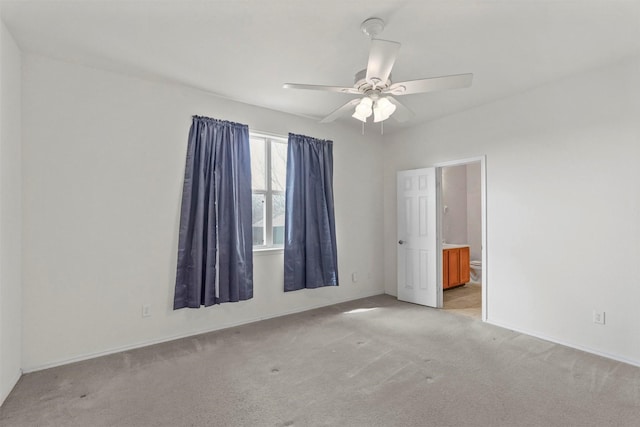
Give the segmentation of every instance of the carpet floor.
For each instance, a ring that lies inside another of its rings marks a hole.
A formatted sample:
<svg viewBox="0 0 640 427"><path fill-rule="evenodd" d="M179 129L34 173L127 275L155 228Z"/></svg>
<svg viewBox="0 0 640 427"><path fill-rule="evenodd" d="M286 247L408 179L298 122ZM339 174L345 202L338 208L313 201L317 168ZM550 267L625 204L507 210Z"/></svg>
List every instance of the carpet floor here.
<svg viewBox="0 0 640 427"><path fill-rule="evenodd" d="M439 426L640 426L640 368L624 364L483 323L466 316L397 301L394 297L381 295L89 360L24 375L0 409L1 427L28 426Z"/></svg>

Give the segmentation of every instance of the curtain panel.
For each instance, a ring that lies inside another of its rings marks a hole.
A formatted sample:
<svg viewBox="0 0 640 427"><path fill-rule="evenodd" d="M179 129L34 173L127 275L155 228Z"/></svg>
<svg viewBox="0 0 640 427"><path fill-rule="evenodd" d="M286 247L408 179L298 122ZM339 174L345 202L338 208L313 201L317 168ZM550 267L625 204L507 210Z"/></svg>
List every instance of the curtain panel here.
<svg viewBox="0 0 640 427"><path fill-rule="evenodd" d="M187 307L192 308L249 299L253 297L253 277L251 175L248 126L194 115L189 135L182 200L179 235L176 280L173 310Z"/></svg>
<svg viewBox="0 0 640 427"><path fill-rule="evenodd" d="M285 201L284 291L291 291L307 288L316 288L326 286L338 286L337 253L335 229L333 186L333 162L332 141L319 139L289 133Z"/></svg>

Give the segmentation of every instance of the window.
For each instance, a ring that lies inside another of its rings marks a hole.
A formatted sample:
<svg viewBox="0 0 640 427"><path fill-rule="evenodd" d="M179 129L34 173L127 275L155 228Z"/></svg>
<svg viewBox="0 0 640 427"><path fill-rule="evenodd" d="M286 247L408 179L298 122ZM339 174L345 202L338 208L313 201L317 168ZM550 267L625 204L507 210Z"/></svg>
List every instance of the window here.
<svg viewBox="0 0 640 427"><path fill-rule="evenodd" d="M252 210L253 244L254 248L284 247L285 207L286 166L287 156L287 139L280 137L275 137L250 133L250 140L252 177Z"/></svg>

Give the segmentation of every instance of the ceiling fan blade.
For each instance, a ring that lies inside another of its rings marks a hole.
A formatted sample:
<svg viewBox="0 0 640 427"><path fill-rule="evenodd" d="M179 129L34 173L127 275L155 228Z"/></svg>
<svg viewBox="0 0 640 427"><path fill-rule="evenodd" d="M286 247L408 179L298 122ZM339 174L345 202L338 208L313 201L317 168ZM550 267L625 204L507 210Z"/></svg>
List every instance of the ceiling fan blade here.
<svg viewBox="0 0 640 427"><path fill-rule="evenodd" d="M374 84L379 83L383 84L387 82L394 64L400 47L400 43L389 41L376 39L372 39L371 44L365 80Z"/></svg>
<svg viewBox="0 0 640 427"><path fill-rule="evenodd" d="M469 73L467 74L451 75L417 80L394 83L382 92L398 96L403 95L436 91L450 89L462 88L471 86L473 74Z"/></svg>
<svg viewBox="0 0 640 427"><path fill-rule="evenodd" d="M361 99L357 98L350 101L343 105L321 120L320 123L327 123L331 122L335 120L344 114L348 111L351 113L353 108L359 104L360 100Z"/></svg>
<svg viewBox="0 0 640 427"><path fill-rule="evenodd" d="M358 90L352 87L345 87L329 86L317 85L299 84L289 83L285 83L282 88L292 89L296 89L315 90L335 92L341 93L354 94L359 94Z"/></svg>
<svg viewBox="0 0 640 427"><path fill-rule="evenodd" d="M391 117L395 119L396 121L401 122L405 122L411 119L415 114L409 109L397 100L390 96L385 97L393 104L397 107Z"/></svg>

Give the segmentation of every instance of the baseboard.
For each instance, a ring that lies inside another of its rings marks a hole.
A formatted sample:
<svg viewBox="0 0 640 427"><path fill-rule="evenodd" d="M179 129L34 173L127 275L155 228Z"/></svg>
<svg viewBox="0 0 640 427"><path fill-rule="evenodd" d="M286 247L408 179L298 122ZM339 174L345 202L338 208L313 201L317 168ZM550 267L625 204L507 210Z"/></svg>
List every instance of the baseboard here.
<svg viewBox="0 0 640 427"><path fill-rule="evenodd" d="M12 379L9 381L7 389L0 390L0 406L3 406L2 405L13 389L19 380L22 375L22 371L18 370Z"/></svg>
<svg viewBox="0 0 640 427"><path fill-rule="evenodd" d="M537 338L565 346L571 348L624 363L635 366L640 367L640 360L636 360L605 352L565 341L554 337L520 328L515 327L499 321L487 320L486 323L503 328L528 335Z"/></svg>
<svg viewBox="0 0 640 427"><path fill-rule="evenodd" d="M149 346L175 340L207 333L269 319L311 310L324 307L360 299L384 294L384 289L374 291L364 292L356 296L335 300L328 303L323 303L300 307L282 312L266 316L259 316L241 321L222 324L212 328L205 328L185 333L148 340L128 345L112 348L102 351L83 354L70 358L62 359L43 364L23 368L23 373L29 373L82 361L121 352Z"/></svg>

